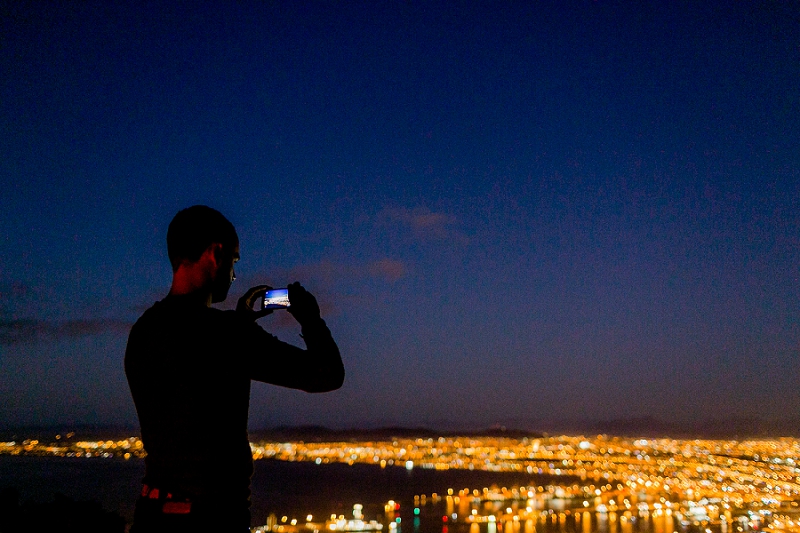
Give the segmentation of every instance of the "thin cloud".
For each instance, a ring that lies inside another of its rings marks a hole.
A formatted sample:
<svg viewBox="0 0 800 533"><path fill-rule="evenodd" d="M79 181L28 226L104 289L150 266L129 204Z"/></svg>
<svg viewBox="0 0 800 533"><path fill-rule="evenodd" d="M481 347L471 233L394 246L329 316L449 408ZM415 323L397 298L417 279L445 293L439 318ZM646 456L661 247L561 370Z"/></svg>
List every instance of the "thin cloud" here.
<svg viewBox="0 0 800 533"><path fill-rule="evenodd" d="M0 320L0 344L5 345L28 344L48 340L72 339L85 336L96 335L110 332L115 333L128 333L133 323L115 319L86 319L55 322L34 319Z"/></svg>
<svg viewBox="0 0 800 533"><path fill-rule="evenodd" d="M371 263L367 268L367 270L372 277L380 278L381 277L391 282L395 282L404 277L407 272L407 268L403 262L387 258Z"/></svg>
<svg viewBox="0 0 800 533"><path fill-rule="evenodd" d="M398 260L388 258L384 258L367 264L347 264L325 261L297 266L291 269L291 275L297 279L312 279L320 281L323 285L332 286L341 283L341 279L357 280L369 278L381 278L391 282L394 282L404 277L408 271L406 264Z"/></svg>
<svg viewBox="0 0 800 533"><path fill-rule="evenodd" d="M412 209L400 207L402 208L386 208L379 215L379 219L389 223L406 227L418 238L426 240L442 240L446 239L462 241L466 241L467 237L458 229L458 221L455 216L445 213L432 211L426 207L417 207Z"/></svg>

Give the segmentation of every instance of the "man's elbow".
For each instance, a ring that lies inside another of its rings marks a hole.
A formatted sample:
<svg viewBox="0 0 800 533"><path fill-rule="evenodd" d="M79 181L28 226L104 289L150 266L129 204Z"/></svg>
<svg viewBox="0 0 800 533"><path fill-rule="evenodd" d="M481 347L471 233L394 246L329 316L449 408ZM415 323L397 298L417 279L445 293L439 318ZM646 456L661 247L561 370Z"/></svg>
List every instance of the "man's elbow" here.
<svg viewBox="0 0 800 533"><path fill-rule="evenodd" d="M303 388L304 391L311 393L317 393L330 392L339 389L343 385L345 373L343 367L340 371L328 373L313 382L306 387Z"/></svg>

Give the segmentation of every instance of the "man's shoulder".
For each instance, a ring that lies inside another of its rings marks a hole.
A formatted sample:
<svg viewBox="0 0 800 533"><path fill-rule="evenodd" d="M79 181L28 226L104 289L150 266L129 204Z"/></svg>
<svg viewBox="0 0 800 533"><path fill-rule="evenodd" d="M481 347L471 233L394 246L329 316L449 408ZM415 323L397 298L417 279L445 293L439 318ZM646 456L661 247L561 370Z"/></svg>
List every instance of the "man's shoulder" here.
<svg viewBox="0 0 800 533"><path fill-rule="evenodd" d="M202 306L190 305L185 305L185 302L175 301L168 297L156 302L144 312L134 324L132 331L162 326L177 326L184 324L197 326L226 327L236 327L241 325L241 321L234 310L224 310Z"/></svg>
<svg viewBox="0 0 800 533"><path fill-rule="evenodd" d="M165 315L164 300L160 300L155 302L148 308L141 315L134 324L134 328L155 320L158 320Z"/></svg>
<svg viewBox="0 0 800 533"><path fill-rule="evenodd" d="M181 302L174 302L168 297L155 303L142 314L132 327L128 339L128 352L149 352L156 348L160 350L169 347L185 346L194 349L212 349L225 339L230 339L237 333L235 322L228 312L205 307L181 305Z"/></svg>

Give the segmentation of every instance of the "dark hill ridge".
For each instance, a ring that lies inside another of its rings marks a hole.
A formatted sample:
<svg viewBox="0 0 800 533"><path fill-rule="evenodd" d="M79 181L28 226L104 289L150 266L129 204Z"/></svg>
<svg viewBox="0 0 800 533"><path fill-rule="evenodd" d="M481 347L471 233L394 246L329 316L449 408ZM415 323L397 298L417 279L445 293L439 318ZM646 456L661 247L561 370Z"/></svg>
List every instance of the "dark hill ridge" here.
<svg viewBox="0 0 800 533"><path fill-rule="evenodd" d="M711 419L687 423L668 422L652 417L633 417L607 420L507 420L504 424L481 429L435 429L427 427L388 426L384 427L336 429L320 426L282 426L266 429L250 430L251 441L287 442L292 441L316 442L333 441L383 441L400 438L478 437L535 438L547 435L594 435L601 434L624 437L660 437L730 439L800 437L800 417L771 420L744 417ZM66 441L68 433L73 433L71 440L117 440L139 435L139 428L101 425L73 425L68 426L0 428L0 441L35 439L45 442L55 442L56 434Z"/></svg>
<svg viewBox="0 0 800 533"><path fill-rule="evenodd" d="M139 427L114 426L110 425L66 425L64 426L27 426L11 428L0 428L0 441L6 441L30 439L34 439L46 442L55 442L57 434L64 440L85 440L89 441L98 440L118 440L140 436Z"/></svg>
<svg viewBox="0 0 800 533"><path fill-rule="evenodd" d="M413 428L397 427L386 427L370 429L332 429L319 426L302 426L296 427L285 426L272 429L251 431L250 440L255 441L286 442L292 441L315 442L340 441L386 441L395 438L435 438L452 436L467 437L480 437L531 438L542 437L541 433L522 430L514 430L502 428L492 428L474 431L440 431L422 427Z"/></svg>

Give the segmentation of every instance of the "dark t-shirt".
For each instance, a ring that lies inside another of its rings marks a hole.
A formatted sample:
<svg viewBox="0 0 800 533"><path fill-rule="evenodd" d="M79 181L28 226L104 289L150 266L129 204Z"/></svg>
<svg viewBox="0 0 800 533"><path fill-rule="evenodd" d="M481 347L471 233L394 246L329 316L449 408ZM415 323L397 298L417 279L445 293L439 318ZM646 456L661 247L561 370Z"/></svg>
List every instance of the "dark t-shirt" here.
<svg viewBox="0 0 800 533"><path fill-rule="evenodd" d="M251 380L314 392L333 390L341 386L344 372L338 349L322 319L301 327L307 350L282 342L252 321L232 311L213 309L180 296L169 296L146 311L131 329L125 356L125 370L139 417L144 448L147 453L144 483L194 498L247 502L250 494L249 484L253 469L247 426Z"/></svg>

